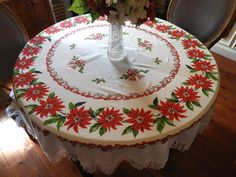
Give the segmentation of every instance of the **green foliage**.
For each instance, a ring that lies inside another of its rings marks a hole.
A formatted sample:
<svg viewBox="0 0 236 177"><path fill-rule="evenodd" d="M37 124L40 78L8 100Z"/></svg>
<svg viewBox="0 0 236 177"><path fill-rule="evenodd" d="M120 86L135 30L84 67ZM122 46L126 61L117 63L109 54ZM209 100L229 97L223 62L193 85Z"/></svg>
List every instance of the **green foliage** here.
<svg viewBox="0 0 236 177"><path fill-rule="evenodd" d="M82 15L86 13L86 11L87 13L89 9L88 9L84 0L74 0L69 10L74 12L80 15Z"/></svg>

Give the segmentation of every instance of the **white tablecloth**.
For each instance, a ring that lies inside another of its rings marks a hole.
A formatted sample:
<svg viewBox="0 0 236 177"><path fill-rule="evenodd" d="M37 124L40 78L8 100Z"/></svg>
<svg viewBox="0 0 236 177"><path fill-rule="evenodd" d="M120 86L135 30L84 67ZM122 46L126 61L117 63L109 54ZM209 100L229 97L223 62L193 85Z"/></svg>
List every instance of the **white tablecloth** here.
<svg viewBox="0 0 236 177"><path fill-rule="evenodd" d="M193 141L197 133L209 119L209 110L212 106L217 94L219 86L218 77L218 69L215 61L208 49L192 35L174 25L162 20L158 19L156 23L148 22L137 28L127 22L123 29L124 42L127 58L124 62L116 63L110 61L107 56L108 30L109 25L103 17L92 24L90 15L71 18L56 24L44 30L28 42L19 56L14 69L14 91L17 103L26 116L24 122L31 131L38 139L41 146L50 159L58 160L67 154L72 156L80 161L82 166L88 171L93 171L98 168L108 174L112 173L115 167L123 160L127 160L137 168L151 167L156 168L162 168L167 161L170 147L181 150L187 150Z"/></svg>
<svg viewBox="0 0 236 177"><path fill-rule="evenodd" d="M131 165L137 169L146 169L144 168L160 169L164 167L168 159L170 149L176 149L180 151L185 151L189 149L195 138L198 133L202 133L205 128L208 124L212 114L213 108L212 108L197 122L190 127L185 130L174 136L169 137L161 141L146 145L142 145L133 147L129 147L118 149L103 149L95 147L89 147L85 145L71 142L64 140L57 136L51 133L42 131L31 122L22 112L19 108L16 102L14 102L8 107L7 112L10 117L14 117L23 124L26 125L27 130L31 133L31 135L37 139L42 149L50 160L55 163L61 160L66 157L68 157L75 161L79 160L81 164L85 171L92 173L98 170L104 173L109 175L113 173L114 171L123 160L128 161Z"/></svg>

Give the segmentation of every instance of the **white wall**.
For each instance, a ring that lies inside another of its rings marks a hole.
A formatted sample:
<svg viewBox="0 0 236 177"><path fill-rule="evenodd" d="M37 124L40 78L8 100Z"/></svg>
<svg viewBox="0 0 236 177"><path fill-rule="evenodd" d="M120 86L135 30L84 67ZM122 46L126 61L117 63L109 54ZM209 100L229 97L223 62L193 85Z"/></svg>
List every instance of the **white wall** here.
<svg viewBox="0 0 236 177"><path fill-rule="evenodd" d="M236 61L236 23L235 23L229 34L226 38L222 39L215 45L211 48L211 51L213 51L228 58L233 60Z"/></svg>

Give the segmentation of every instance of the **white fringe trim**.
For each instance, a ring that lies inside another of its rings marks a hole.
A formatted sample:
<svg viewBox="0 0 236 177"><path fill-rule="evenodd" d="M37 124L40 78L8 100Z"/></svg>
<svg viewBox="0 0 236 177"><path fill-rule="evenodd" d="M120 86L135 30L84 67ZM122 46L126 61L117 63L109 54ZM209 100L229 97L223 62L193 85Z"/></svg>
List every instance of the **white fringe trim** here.
<svg viewBox="0 0 236 177"><path fill-rule="evenodd" d="M7 107L6 111L7 115L13 119L14 119L17 125L17 126L21 127L25 125L23 119L24 115L23 115L21 110L19 108L15 101L14 101Z"/></svg>
<svg viewBox="0 0 236 177"><path fill-rule="evenodd" d="M93 173L98 170L102 172L107 175L111 175L115 170L123 161L127 161L130 165L136 169L140 170L152 168L150 169L159 169L157 170L164 168L166 161L157 163L152 160L146 160L145 162L141 163L139 163L132 159L132 158L125 155L124 155L122 156L121 156L108 167L107 168L103 166L98 164L94 165L87 165L80 161L81 165L86 172L89 173ZM54 163L56 163L60 161L65 158L69 158L74 161L79 161L79 158L78 158L72 154L69 154L66 150L62 149L55 154L53 158L50 158L50 160Z"/></svg>
<svg viewBox="0 0 236 177"><path fill-rule="evenodd" d="M137 163L136 161L129 157L125 156L122 156L116 160L112 165L107 168L104 168L104 166L96 165L91 166L87 166L81 163L81 164L86 172L90 173L94 173L95 171L99 170L105 174L107 175L111 175L115 170L123 161L127 161L131 166L138 170L149 169L154 169L158 170L164 168L166 162L158 163L157 163L152 160L146 160L145 162L141 163Z"/></svg>

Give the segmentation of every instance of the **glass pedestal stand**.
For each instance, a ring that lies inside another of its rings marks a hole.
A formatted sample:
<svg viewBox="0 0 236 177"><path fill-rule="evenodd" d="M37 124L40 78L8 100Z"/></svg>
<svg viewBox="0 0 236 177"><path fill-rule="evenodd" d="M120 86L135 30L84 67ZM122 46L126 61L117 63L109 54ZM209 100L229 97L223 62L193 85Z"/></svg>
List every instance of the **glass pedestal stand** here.
<svg viewBox="0 0 236 177"><path fill-rule="evenodd" d="M126 59L125 50L124 52L123 37L123 32L122 25L121 25L117 23L113 23L115 24L110 24L108 44L108 52L107 50L108 57L111 61L118 62L122 61Z"/></svg>

